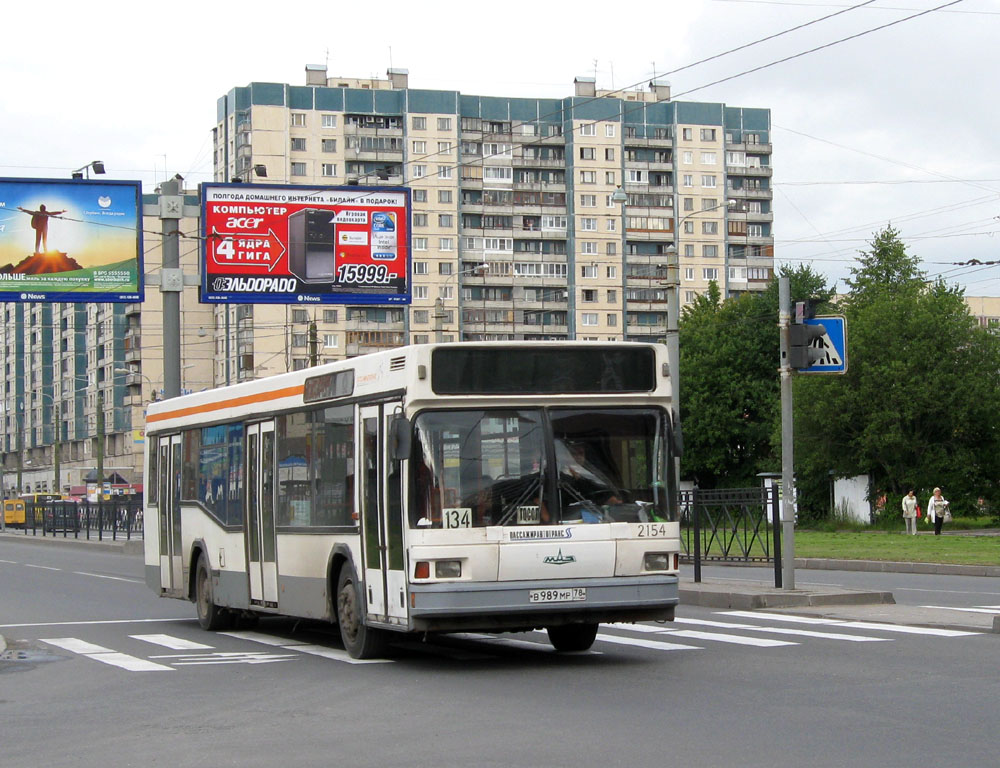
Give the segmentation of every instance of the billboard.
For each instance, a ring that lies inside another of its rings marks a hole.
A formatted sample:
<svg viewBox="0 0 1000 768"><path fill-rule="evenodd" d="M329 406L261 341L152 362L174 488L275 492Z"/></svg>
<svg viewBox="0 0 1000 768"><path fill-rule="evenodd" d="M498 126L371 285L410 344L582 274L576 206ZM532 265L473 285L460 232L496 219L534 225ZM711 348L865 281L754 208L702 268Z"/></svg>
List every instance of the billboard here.
<svg viewBox="0 0 1000 768"><path fill-rule="evenodd" d="M137 181L107 181L0 178L0 301L97 302L137 302L143 299L141 216L141 184Z"/></svg>
<svg viewBox="0 0 1000 768"><path fill-rule="evenodd" d="M319 187L235 184L202 184L202 303L243 303L408 304L410 300L410 190L397 187Z"/></svg>

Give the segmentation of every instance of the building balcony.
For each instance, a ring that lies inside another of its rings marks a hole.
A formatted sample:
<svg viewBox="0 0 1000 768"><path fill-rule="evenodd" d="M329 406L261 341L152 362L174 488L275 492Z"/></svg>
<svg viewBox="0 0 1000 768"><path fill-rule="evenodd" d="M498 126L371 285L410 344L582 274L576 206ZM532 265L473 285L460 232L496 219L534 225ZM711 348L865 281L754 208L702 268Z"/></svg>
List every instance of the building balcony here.
<svg viewBox="0 0 1000 768"><path fill-rule="evenodd" d="M772 174L772 168L769 166L748 167L730 170L727 167L727 173L732 176L765 177L770 177Z"/></svg>
<svg viewBox="0 0 1000 768"><path fill-rule="evenodd" d="M373 150L353 149L349 148L345 150L345 160L350 161L389 162L401 163L403 160L403 149L393 150L389 149L377 150Z"/></svg>
<svg viewBox="0 0 1000 768"><path fill-rule="evenodd" d="M737 143L735 142L725 142L725 149L728 151L745 151L754 154L772 154L772 146L770 143L758 144L751 144L744 142Z"/></svg>

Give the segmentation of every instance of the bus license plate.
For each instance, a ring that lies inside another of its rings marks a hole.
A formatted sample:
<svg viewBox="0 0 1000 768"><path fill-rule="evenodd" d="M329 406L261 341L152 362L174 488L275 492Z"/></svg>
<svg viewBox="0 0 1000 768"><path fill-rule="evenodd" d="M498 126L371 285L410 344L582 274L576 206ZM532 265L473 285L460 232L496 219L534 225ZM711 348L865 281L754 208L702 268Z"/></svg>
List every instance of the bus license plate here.
<svg viewBox="0 0 1000 768"><path fill-rule="evenodd" d="M564 588L562 589L535 589L529 591L529 603L540 603L586 601L586 588Z"/></svg>

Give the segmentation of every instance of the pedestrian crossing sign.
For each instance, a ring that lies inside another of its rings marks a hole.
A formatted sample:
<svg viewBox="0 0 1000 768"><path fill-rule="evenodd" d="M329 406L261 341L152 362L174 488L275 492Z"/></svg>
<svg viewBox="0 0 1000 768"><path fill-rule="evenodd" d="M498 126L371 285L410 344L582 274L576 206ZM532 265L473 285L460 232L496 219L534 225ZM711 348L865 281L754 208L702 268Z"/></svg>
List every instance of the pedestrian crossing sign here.
<svg viewBox="0 0 1000 768"><path fill-rule="evenodd" d="M846 320L843 316L818 316L803 320L803 324L821 326L825 329L823 334L812 339L811 346L822 353L822 357L809 367L796 369L799 373L818 374L845 374L847 369Z"/></svg>

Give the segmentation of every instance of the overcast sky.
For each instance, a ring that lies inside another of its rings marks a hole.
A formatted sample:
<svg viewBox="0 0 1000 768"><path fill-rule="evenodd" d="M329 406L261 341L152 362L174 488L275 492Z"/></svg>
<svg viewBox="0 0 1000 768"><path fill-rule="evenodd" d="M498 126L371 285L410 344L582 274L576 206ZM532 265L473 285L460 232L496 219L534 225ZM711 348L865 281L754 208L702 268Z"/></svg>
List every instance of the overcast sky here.
<svg viewBox="0 0 1000 768"><path fill-rule="evenodd" d="M330 76L384 76L389 65L409 69L411 87L494 95L559 98L572 95L575 75L596 75L599 88L629 88L666 73L677 99L769 108L772 112L776 259L812 265L843 289L849 267L875 231L892 222L929 274L962 284L970 295L1000 296L1000 266L956 267L953 262L1000 260L1000 167L997 74L1000 69L1000 1L969 0L836 45L831 43L945 4L946 0L879 0L866 4L812 0L671 0L660 2L481 4L434 2L331 3L306 0L293 4L248 1L221 4L183 0L155 6L109 0L98 5L56 0L41 5L10 4L4 9L5 33L0 55L5 87L0 107L0 176L62 178L90 160L104 160L111 179L141 179L149 193L161 179L181 173L192 187L211 178L211 136L218 96L254 81L305 84L304 65L327 63ZM673 72L697 61L838 12L837 16L701 65ZM821 46L830 47L709 87L702 86Z"/></svg>

